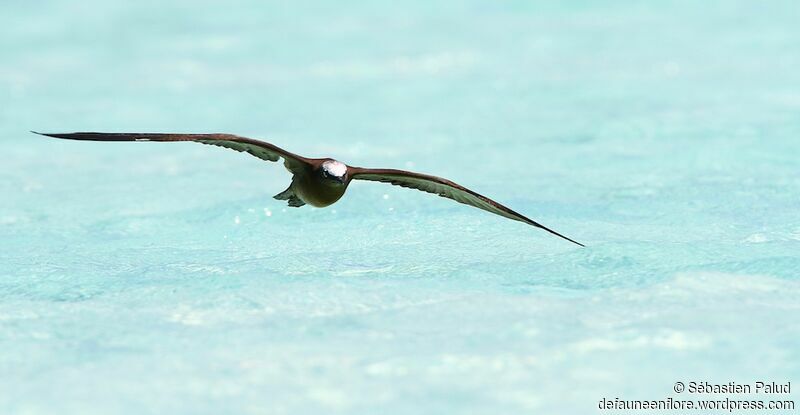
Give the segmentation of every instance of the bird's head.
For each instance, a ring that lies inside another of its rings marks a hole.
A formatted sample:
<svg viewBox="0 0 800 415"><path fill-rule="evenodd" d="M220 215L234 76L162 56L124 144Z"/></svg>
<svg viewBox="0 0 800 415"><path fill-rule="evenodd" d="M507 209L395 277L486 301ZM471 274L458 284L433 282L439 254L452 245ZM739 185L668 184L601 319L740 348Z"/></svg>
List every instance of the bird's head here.
<svg viewBox="0 0 800 415"><path fill-rule="evenodd" d="M335 185L347 185L347 166L339 161L330 159L323 162L319 169L318 173L325 182Z"/></svg>

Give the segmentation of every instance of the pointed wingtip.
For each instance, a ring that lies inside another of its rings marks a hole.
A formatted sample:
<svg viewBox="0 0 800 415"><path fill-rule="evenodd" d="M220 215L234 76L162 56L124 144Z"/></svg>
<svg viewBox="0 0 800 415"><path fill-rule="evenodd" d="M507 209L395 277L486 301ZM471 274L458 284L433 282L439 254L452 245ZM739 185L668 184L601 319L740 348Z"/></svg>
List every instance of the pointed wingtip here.
<svg viewBox="0 0 800 415"><path fill-rule="evenodd" d="M39 132L31 130L30 132L39 135L53 138L68 139L82 139L78 136L84 133L47 133Z"/></svg>
<svg viewBox="0 0 800 415"><path fill-rule="evenodd" d="M581 247L586 247L585 245L572 239L560 234L559 234L555 232L551 232L558 236L575 244Z"/></svg>
<svg viewBox="0 0 800 415"><path fill-rule="evenodd" d="M536 222L532 221L531 220L531 224L544 230L554 235L571 242L577 245L582 247L586 247L585 245L559 233Z"/></svg>

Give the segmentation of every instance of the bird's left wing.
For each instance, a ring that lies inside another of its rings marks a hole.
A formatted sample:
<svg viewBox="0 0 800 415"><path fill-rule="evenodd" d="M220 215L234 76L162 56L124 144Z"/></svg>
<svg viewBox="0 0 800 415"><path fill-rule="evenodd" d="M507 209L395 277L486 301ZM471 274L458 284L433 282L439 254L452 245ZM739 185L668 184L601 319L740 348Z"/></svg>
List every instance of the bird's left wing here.
<svg viewBox="0 0 800 415"><path fill-rule="evenodd" d="M407 171L391 169L374 169L351 167L349 174L352 179L383 182L403 187L415 189L431 193L502 216L507 218L525 223L542 229L550 233L581 246L584 245L554 231L520 214L497 202L473 191L444 178Z"/></svg>
<svg viewBox="0 0 800 415"><path fill-rule="evenodd" d="M286 167L293 173L297 173L308 163L308 159L289 152L267 142L229 134L190 134L168 133L112 133L90 132L62 133L42 133L34 132L37 134L64 139L98 141L136 141L175 142L186 141L218 146L241 152L246 152L265 161L278 161L280 157L284 158Z"/></svg>

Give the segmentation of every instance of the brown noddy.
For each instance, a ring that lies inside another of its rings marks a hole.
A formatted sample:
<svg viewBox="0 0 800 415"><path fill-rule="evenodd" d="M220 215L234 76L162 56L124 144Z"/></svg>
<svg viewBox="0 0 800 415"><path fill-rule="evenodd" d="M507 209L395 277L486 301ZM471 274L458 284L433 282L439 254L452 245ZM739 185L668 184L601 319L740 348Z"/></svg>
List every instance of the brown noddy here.
<svg viewBox="0 0 800 415"><path fill-rule="evenodd" d="M286 190L273 197L279 200L286 200L291 207L300 207L307 204L317 207L326 207L338 201L344 194L351 180L365 180L382 182L423 191L434 194L514 220L537 227L580 246L585 246L522 215L495 201L444 178L402 170L353 167L331 158L306 158L284 150L270 143L239 136L227 134L136 133L111 133L89 132L63 133L33 133L63 139L98 141L138 141L171 142L188 141L223 147L250 154L263 160L276 162L282 157L286 168L292 175L292 182Z"/></svg>

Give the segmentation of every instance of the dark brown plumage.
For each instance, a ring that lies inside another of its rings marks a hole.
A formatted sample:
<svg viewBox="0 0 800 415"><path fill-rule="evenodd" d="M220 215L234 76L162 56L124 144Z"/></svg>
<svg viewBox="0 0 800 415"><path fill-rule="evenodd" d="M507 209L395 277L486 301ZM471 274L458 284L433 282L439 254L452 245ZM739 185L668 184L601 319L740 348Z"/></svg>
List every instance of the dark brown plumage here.
<svg viewBox="0 0 800 415"><path fill-rule="evenodd" d="M64 139L98 141L150 141L159 142L190 141L223 147L247 153L266 161L277 161L282 158L288 171L292 173L292 184L285 190L274 197L280 200L287 200L289 206L300 207L307 203L319 207L329 206L341 198L352 180L364 180L382 182L423 191L434 194L508 218L537 227L580 246L584 245L554 231L522 215L495 201L444 178L401 170L389 169L374 169L348 166L331 158L306 158L284 150L270 143L229 134L191 134L78 132L76 133L35 133L42 135Z"/></svg>

